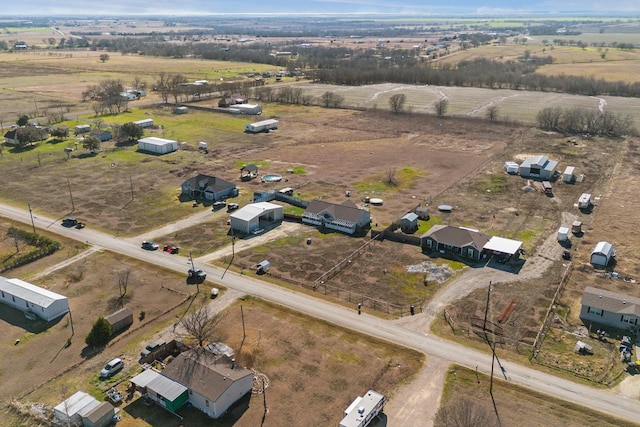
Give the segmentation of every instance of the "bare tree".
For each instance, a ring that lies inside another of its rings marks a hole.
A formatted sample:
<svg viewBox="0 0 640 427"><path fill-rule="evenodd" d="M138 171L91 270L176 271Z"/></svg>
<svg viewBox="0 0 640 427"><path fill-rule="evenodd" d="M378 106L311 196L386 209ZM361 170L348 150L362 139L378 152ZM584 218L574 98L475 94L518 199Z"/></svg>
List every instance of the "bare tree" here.
<svg viewBox="0 0 640 427"><path fill-rule="evenodd" d="M495 105L491 105L487 108L486 113L486 117L488 121L492 122L496 122L498 119L498 107Z"/></svg>
<svg viewBox="0 0 640 427"><path fill-rule="evenodd" d="M434 422L434 427L475 427L479 426L488 427L498 427L499 423L495 415L485 406L469 398L461 398L457 399L453 399L441 406L436 414Z"/></svg>
<svg viewBox="0 0 640 427"><path fill-rule="evenodd" d="M397 175L397 171L394 169L390 169L385 172L385 181L384 179L385 184L391 185L392 186L396 186L398 183Z"/></svg>
<svg viewBox="0 0 640 427"><path fill-rule="evenodd" d="M436 114L438 117L442 117L446 114L448 107L449 103L448 99L444 98L436 102L434 106Z"/></svg>
<svg viewBox="0 0 640 427"><path fill-rule="evenodd" d="M127 294L127 290L132 277L132 270L128 268L123 270L118 271L117 276L119 291L119 301L121 304Z"/></svg>
<svg viewBox="0 0 640 427"><path fill-rule="evenodd" d="M393 113L400 113L403 111L406 98L405 94L393 94L389 99L389 104L391 109Z"/></svg>
<svg viewBox="0 0 640 427"><path fill-rule="evenodd" d="M337 108L345 101L343 96L330 91L328 91L320 96L320 104L326 108L332 107Z"/></svg>
<svg viewBox="0 0 640 427"><path fill-rule="evenodd" d="M205 344L209 342L215 341L217 334L217 327L224 317L224 316L221 312L212 313L210 308L203 303L191 314L183 318L180 323L184 328L189 336L194 339L199 347L204 347Z"/></svg>

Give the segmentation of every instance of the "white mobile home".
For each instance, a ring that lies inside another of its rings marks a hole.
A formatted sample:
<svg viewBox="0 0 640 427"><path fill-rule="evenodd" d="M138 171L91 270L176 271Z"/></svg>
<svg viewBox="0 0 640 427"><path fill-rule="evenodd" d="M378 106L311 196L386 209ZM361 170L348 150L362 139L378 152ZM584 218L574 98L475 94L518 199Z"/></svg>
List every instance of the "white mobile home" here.
<svg viewBox="0 0 640 427"><path fill-rule="evenodd" d="M68 298L48 290L18 279L7 279L0 276L0 302L4 303L28 314L34 315L48 322L61 317L69 311Z"/></svg>
<svg viewBox="0 0 640 427"><path fill-rule="evenodd" d="M149 118L145 119L144 119L132 122L135 124L143 128L145 128L150 127L154 125L154 123L153 119Z"/></svg>
<svg viewBox="0 0 640 427"><path fill-rule="evenodd" d="M342 427L367 427L375 417L382 411L387 400L385 396L370 389L365 396L357 397L352 403L344 412L344 417L338 426Z"/></svg>
<svg viewBox="0 0 640 427"><path fill-rule="evenodd" d="M179 150L178 149L178 142L173 140L155 137L149 137L138 140L139 150L153 153L158 154L164 154Z"/></svg>
<svg viewBox="0 0 640 427"><path fill-rule="evenodd" d="M271 130L274 130L278 128L278 121L274 119L269 119L261 121L252 123L245 125L245 131L252 133L267 132Z"/></svg>

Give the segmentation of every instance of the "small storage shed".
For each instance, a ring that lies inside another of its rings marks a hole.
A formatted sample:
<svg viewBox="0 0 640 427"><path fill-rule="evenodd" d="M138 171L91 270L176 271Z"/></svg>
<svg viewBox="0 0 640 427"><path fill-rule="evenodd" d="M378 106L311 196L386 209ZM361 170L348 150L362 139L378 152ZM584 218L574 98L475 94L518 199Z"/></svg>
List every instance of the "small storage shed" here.
<svg viewBox="0 0 640 427"><path fill-rule="evenodd" d="M139 150L157 154L164 154L179 150L178 149L178 142L173 140L155 137L149 137L138 140Z"/></svg>
<svg viewBox="0 0 640 427"><path fill-rule="evenodd" d="M578 235L582 233L582 222L577 220L572 223L572 233Z"/></svg>
<svg viewBox="0 0 640 427"><path fill-rule="evenodd" d="M87 415L82 416L83 424L84 427L104 427L112 425L115 413L115 409L111 403L105 401L101 403L86 414Z"/></svg>
<svg viewBox="0 0 640 427"><path fill-rule="evenodd" d="M87 393L82 391L78 391L59 404L54 409L54 419L64 425L82 425L82 421L84 417L100 405L99 401Z"/></svg>
<svg viewBox="0 0 640 427"><path fill-rule="evenodd" d="M504 164L504 168L507 173L512 174L517 174L519 170L519 164L515 162L507 161Z"/></svg>
<svg viewBox="0 0 640 427"><path fill-rule="evenodd" d="M112 334L115 335L127 328L133 323L133 315L132 311L128 308L123 308L107 316L105 319L111 326L112 330Z"/></svg>
<svg viewBox="0 0 640 427"><path fill-rule="evenodd" d="M604 241L600 241L602 242L598 242L592 251L590 259L590 263L595 267L607 267L610 262L616 255L613 247L611 243Z"/></svg>
<svg viewBox="0 0 640 427"><path fill-rule="evenodd" d="M91 126L88 124L84 124L82 125L76 125L74 129L74 133L77 135L87 133L91 131Z"/></svg>
<svg viewBox="0 0 640 427"><path fill-rule="evenodd" d="M566 183L573 183L575 179L575 167L571 166L567 166L564 171L563 174L562 180Z"/></svg>
<svg viewBox="0 0 640 427"><path fill-rule="evenodd" d="M410 233L415 232L418 228L418 216L415 212L410 212L401 217L400 224L401 228L404 233Z"/></svg>
<svg viewBox="0 0 640 427"><path fill-rule="evenodd" d="M206 142L202 142L202 141L198 143L198 149L203 150L208 150L208 143Z"/></svg>
<svg viewBox="0 0 640 427"><path fill-rule="evenodd" d="M256 273L260 274L264 274L265 273L269 270L270 266L270 262L268 260L264 260L255 265L256 271Z"/></svg>
<svg viewBox="0 0 640 427"><path fill-rule="evenodd" d="M425 220L425 221L430 219L430 212L429 208L425 207L419 207L415 209L415 212L421 220Z"/></svg>
<svg viewBox="0 0 640 427"><path fill-rule="evenodd" d="M569 232L569 228L565 227L560 227L557 232L557 237L558 241L567 241L569 237L568 238Z"/></svg>
<svg viewBox="0 0 640 427"><path fill-rule="evenodd" d="M585 193L584 193L579 197L578 204L578 208L581 209L587 209L590 207L591 203L591 194Z"/></svg>

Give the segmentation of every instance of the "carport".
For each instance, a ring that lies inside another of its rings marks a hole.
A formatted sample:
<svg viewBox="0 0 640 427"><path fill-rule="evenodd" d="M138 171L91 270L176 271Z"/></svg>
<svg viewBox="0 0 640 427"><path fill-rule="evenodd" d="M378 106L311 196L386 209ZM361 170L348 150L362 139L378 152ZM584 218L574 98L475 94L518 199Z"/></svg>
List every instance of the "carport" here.
<svg viewBox="0 0 640 427"><path fill-rule="evenodd" d="M493 235L483 248L484 250L489 251L495 255L502 256L508 256L509 259L518 258L522 250L522 242L520 241L505 238L494 236Z"/></svg>

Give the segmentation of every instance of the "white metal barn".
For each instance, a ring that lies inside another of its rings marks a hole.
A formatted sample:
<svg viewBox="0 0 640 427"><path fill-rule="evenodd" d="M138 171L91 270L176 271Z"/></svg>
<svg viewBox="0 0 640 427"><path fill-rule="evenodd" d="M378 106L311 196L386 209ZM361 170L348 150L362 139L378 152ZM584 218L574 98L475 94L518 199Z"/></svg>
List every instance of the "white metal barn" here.
<svg viewBox="0 0 640 427"><path fill-rule="evenodd" d="M61 317L69 311L69 306L67 297L18 279L8 279L0 276L0 302L6 304L26 313L34 314L47 322Z"/></svg>
<svg viewBox="0 0 640 427"><path fill-rule="evenodd" d="M279 128L278 127L278 121L274 119L270 119L252 123L245 125L245 131L253 133L265 132Z"/></svg>
<svg viewBox="0 0 640 427"><path fill-rule="evenodd" d="M520 176L544 179L551 179L554 173L558 163L557 161L551 160L546 156L542 155L528 158L520 165Z"/></svg>
<svg viewBox="0 0 640 427"><path fill-rule="evenodd" d="M234 108L240 111L240 114L253 115L258 115L262 113L262 108L260 105L254 104L236 104L235 103Z"/></svg>
<svg viewBox="0 0 640 427"><path fill-rule="evenodd" d="M590 262L593 266L598 267L607 267L609 263L616 255L613 247L611 243L605 241L601 241L596 244L591 254Z"/></svg>
<svg viewBox="0 0 640 427"><path fill-rule="evenodd" d="M178 150L178 141L172 140L156 137L146 137L138 140L139 150L153 153L158 154L164 154L176 151Z"/></svg>
<svg viewBox="0 0 640 427"><path fill-rule="evenodd" d="M238 210L230 215L231 227L234 230L243 233L248 234L257 229L260 228L261 221L275 222L283 220L284 216L283 206L267 202L259 202L255 203L249 204Z"/></svg>

